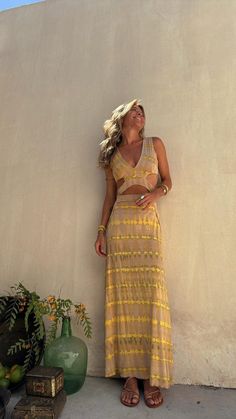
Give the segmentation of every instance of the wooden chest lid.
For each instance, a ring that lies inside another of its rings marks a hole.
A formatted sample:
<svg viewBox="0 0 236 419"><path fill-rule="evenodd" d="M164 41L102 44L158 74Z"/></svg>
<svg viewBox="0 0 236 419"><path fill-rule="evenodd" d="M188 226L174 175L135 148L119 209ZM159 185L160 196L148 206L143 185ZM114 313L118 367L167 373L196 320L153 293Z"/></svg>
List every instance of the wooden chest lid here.
<svg viewBox="0 0 236 419"><path fill-rule="evenodd" d="M36 366L28 372L27 371L26 378L30 377L34 378L37 377L48 378L50 379L58 376L59 375L64 374L64 372L63 368L59 367L52 367Z"/></svg>

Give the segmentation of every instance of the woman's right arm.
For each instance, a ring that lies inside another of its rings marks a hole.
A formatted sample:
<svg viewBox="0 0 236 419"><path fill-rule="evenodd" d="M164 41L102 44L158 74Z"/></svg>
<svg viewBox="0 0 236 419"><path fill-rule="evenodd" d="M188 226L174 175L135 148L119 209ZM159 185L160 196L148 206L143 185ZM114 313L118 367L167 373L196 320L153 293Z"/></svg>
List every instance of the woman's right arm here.
<svg viewBox="0 0 236 419"><path fill-rule="evenodd" d="M105 170L106 184L106 193L103 205L102 212L101 220L100 224L104 225L106 227L108 223L116 198L117 191L117 187L116 182L113 175L112 170L110 167L103 169ZM103 232L99 231L97 237L95 244L95 248L96 252L99 256L106 256L105 248L106 246L106 236L105 232Z"/></svg>

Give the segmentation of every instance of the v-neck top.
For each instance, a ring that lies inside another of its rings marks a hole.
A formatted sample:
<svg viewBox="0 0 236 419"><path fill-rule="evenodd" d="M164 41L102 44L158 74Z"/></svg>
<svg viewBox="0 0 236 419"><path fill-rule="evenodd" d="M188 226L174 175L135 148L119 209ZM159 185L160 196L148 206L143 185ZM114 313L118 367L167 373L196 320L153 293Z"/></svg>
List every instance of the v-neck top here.
<svg viewBox="0 0 236 419"><path fill-rule="evenodd" d="M158 174L158 161L155 150L153 145L153 141L152 137L144 137L143 141L141 154L137 164L133 167L123 158L118 148L113 155L111 159L110 165L114 177L116 182L120 179L124 179L124 181L117 191L117 194L121 194L129 187L135 185L140 185L146 187L150 191L155 190L155 185L151 184L148 180L148 175L153 174Z"/></svg>

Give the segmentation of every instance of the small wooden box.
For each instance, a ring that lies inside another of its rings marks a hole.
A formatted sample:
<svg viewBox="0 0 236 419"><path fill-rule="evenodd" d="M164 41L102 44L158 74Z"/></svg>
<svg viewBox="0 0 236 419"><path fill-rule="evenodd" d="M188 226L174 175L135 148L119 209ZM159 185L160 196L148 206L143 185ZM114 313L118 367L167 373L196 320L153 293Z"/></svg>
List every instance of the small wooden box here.
<svg viewBox="0 0 236 419"><path fill-rule="evenodd" d="M64 372L62 368L58 367L52 367L36 366L26 374L26 393L29 395L36 396L51 397L55 397L57 393L63 389L64 385Z"/></svg>
<svg viewBox="0 0 236 419"><path fill-rule="evenodd" d="M48 398L37 396L26 396L21 399L16 405L12 413L11 418L14 419L57 419L62 411L66 401L66 394L64 390L62 390L53 398Z"/></svg>

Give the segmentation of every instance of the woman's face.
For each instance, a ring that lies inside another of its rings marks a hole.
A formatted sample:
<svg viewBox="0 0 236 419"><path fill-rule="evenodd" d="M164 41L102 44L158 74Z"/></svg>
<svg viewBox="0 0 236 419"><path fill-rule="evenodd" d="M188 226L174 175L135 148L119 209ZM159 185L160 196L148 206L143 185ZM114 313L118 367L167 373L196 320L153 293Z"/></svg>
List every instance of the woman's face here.
<svg viewBox="0 0 236 419"><path fill-rule="evenodd" d="M138 130L139 131L144 127L145 123L145 118L144 113L142 109L139 105L133 105L133 106L124 117L122 123L122 128L127 128L136 127Z"/></svg>

